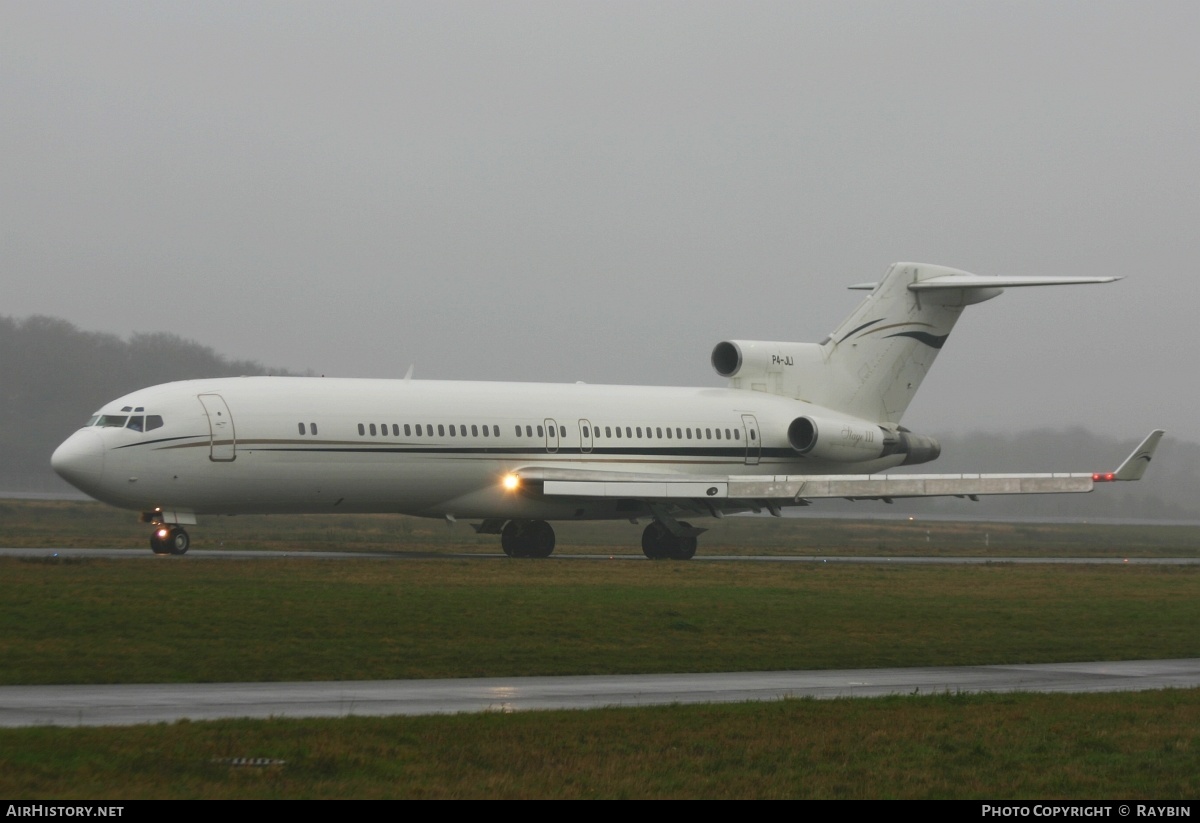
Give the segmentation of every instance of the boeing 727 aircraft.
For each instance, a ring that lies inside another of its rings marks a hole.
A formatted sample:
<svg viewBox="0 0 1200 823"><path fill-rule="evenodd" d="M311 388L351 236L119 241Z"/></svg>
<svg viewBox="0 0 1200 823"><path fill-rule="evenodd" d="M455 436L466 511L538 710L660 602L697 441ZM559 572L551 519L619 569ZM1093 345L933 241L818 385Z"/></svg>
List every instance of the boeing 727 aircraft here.
<svg viewBox="0 0 1200 823"><path fill-rule="evenodd" d="M890 468L934 461L941 451L937 441L900 426L902 416L963 309L1015 287L1112 282L1116 277L1059 278L985 277L934 265L896 263L878 283L851 286L871 293L821 344L728 340L713 348L711 364L729 383L727 389L403 380L252 377L181 381L143 389L108 403L54 452L51 465L64 479L98 500L140 512L153 527L151 546L156 553L184 554L197 515L310 512L397 513L472 522L479 533L499 534L506 555L546 558L556 543L550 520L646 519L642 548L649 558L690 559L703 530L684 519L783 508L826 498L886 500L910 497L1089 492L1097 482L1140 479L1163 433L1155 430L1115 472L995 475L875 474Z"/></svg>

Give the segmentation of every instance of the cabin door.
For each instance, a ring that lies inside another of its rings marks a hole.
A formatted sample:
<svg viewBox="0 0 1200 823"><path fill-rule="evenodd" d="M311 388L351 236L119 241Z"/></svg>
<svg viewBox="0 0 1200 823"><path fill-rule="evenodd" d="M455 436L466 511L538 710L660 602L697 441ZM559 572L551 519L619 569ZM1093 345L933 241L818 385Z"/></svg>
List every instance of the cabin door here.
<svg viewBox="0 0 1200 823"><path fill-rule="evenodd" d="M548 453L557 453L559 446L559 442L560 436L556 420L547 418L544 422L546 429L546 449Z"/></svg>
<svg viewBox="0 0 1200 823"><path fill-rule="evenodd" d="M210 460L217 462L230 462L236 458L236 436L232 416L224 399L218 394L203 394L197 395L207 415L210 431Z"/></svg>
<svg viewBox="0 0 1200 823"><path fill-rule="evenodd" d="M581 444L581 453L586 454L592 452L593 438L593 428L588 419L579 419L579 425Z"/></svg>
<svg viewBox="0 0 1200 823"><path fill-rule="evenodd" d="M761 453L761 442L759 429L754 415L744 414L742 416L746 449L745 460L745 465L758 465Z"/></svg>

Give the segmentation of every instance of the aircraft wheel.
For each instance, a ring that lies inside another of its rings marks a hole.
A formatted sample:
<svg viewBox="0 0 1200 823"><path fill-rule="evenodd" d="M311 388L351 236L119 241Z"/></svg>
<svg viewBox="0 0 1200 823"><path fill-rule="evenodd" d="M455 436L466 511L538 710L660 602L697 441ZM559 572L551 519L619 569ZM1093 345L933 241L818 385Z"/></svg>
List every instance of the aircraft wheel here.
<svg viewBox="0 0 1200 823"><path fill-rule="evenodd" d="M169 530L168 536L165 541L169 553L178 556L186 554L190 546L190 538L186 531L179 527L174 527Z"/></svg>
<svg viewBox="0 0 1200 823"><path fill-rule="evenodd" d="M664 559L668 557L671 536L667 528L657 521L653 521L643 530L642 543L643 554L651 560Z"/></svg>
<svg viewBox="0 0 1200 823"><path fill-rule="evenodd" d="M671 559L680 560L689 560L693 558L697 550L698 542L697 537L693 535L674 538L674 544L670 555Z"/></svg>
<svg viewBox="0 0 1200 823"><path fill-rule="evenodd" d="M510 557L525 557L524 535L517 521L511 520L504 525L501 534L501 545L505 554Z"/></svg>
<svg viewBox="0 0 1200 823"><path fill-rule="evenodd" d="M554 529L545 521L534 521L526 526L525 539L527 556L537 558L548 558L552 553L556 543Z"/></svg>
<svg viewBox="0 0 1200 823"><path fill-rule="evenodd" d="M152 551L159 555L184 555L190 547L190 538L185 530L177 526L159 526L152 532L150 542Z"/></svg>
<svg viewBox="0 0 1200 823"><path fill-rule="evenodd" d="M165 555L171 553L165 540L170 532L165 528L156 528L152 533L150 539L150 545L153 553L157 555Z"/></svg>

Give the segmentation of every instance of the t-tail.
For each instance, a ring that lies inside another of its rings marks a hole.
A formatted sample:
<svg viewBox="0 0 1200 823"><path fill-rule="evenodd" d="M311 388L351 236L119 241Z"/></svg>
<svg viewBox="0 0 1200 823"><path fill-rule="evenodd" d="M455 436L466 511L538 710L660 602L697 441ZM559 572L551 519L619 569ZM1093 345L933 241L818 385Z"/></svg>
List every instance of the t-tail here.
<svg viewBox="0 0 1200 823"><path fill-rule="evenodd" d="M998 296L1005 288L1048 285L1066 285L1113 282L1120 277L983 277L947 267L916 263L894 263L880 282L850 286L871 293L835 331L819 344L757 341L723 341L714 348L711 361L718 374L730 378L732 387L791 397L894 430L965 307Z"/></svg>

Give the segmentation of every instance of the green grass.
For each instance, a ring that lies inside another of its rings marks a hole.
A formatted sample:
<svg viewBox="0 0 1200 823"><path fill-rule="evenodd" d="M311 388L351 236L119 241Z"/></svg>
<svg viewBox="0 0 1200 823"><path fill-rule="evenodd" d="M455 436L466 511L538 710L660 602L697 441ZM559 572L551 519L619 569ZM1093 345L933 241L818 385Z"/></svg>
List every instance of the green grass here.
<svg viewBox="0 0 1200 823"><path fill-rule="evenodd" d="M494 537L476 537L466 528L396 516L210 518L192 530L195 554L214 547L378 552L399 558L224 560L193 558L0 558L0 681L6 684L350 679L943 665L1200 656L1200 568L1161 566L912 566L767 563L677 563L460 559L454 553L498 554ZM1108 695L965 695L411 718L189 722L122 728L43 728L0 730L0 795L12 798L534 797L589 798L1194 798L1200 788L1200 690ZM726 518L702 538L702 552L736 554L1197 556L1200 529L1176 527ZM0 501L0 546L145 546L147 531L128 514L95 504ZM616 523L561 525L559 552L638 555L638 527ZM261 767L230 765L229 758L268 758L285 762Z"/></svg>
<svg viewBox="0 0 1200 823"><path fill-rule="evenodd" d="M404 560L285 558L235 561L152 558L143 561L84 559L71 562L0 558L0 682L12 684L327 680L949 665L1200 656L1200 568L1163 566L898 566L845 564L667 563L585 560L567 562L460 559Z"/></svg>
<svg viewBox="0 0 1200 823"><path fill-rule="evenodd" d="M230 721L117 728L49 728L0 730L0 796L11 798L547 798L1054 798L1193 800L1200 787L1200 690L1098 695L957 695L832 701L790 700L771 703L382 719ZM240 757L277 761L260 767L232 765Z"/></svg>

